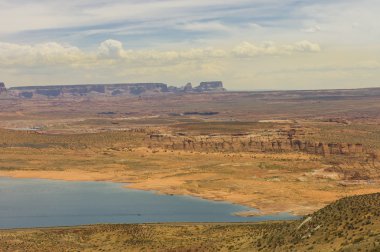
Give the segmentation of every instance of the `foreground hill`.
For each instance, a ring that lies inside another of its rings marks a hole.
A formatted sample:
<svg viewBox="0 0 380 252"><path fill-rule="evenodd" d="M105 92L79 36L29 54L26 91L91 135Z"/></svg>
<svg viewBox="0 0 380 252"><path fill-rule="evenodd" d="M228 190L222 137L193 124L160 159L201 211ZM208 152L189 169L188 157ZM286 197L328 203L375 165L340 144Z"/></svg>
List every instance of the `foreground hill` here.
<svg viewBox="0 0 380 252"><path fill-rule="evenodd" d="M374 194L349 197L342 199L298 221L286 222L273 222L248 224L151 224L129 225L99 225L75 227L15 230L8 230L0 231L0 251L72 251L76 250L85 251L211 251L380 251L380 193Z"/></svg>
<svg viewBox="0 0 380 252"><path fill-rule="evenodd" d="M337 201L306 217L299 221L291 223L290 225L283 225L282 229L267 236L262 239L265 248L273 249L277 246L283 250L290 250L294 249L298 250L325 251L380 251L380 193L375 194L362 195L344 198Z"/></svg>

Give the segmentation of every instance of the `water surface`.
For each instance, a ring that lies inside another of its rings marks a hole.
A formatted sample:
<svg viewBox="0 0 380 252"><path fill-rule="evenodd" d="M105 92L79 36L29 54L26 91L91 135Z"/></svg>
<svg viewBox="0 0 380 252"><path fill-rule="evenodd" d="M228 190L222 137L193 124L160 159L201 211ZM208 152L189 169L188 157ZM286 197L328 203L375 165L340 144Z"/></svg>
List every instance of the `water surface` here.
<svg viewBox="0 0 380 252"><path fill-rule="evenodd" d="M153 192L144 191L122 188L123 184L104 182L73 182L38 179L19 179L0 177L0 228L40 227L59 226L66 226L103 223L145 223L168 222L244 222L253 221L293 219L297 217L286 214L262 216L258 217L242 217L231 215L236 212L254 209L224 202L215 202L187 196L179 196L159 195Z"/></svg>

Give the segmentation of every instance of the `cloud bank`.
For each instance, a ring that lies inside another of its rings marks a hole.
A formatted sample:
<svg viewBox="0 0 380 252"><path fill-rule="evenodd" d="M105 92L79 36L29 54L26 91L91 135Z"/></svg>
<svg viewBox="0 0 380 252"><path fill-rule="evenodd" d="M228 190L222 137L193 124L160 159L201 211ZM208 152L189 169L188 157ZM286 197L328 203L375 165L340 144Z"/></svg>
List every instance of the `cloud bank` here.
<svg viewBox="0 0 380 252"><path fill-rule="evenodd" d="M105 64L130 64L134 65L139 64L146 66L152 64L174 64L186 61L193 61L208 60L216 58L222 58L226 60L238 57L255 57L268 55L277 56L284 56L296 53L316 53L321 51L320 45L305 40L289 44L277 44L273 42L266 42L258 44L248 42L244 42L231 48L218 49L216 48L193 48L185 50L173 50L169 51L159 50L126 50L121 41L109 39L101 43L95 50L87 51L74 46L61 44L56 42L41 43L32 45L9 43L0 43L0 66L22 66L37 67L62 65L60 66L86 67Z"/></svg>

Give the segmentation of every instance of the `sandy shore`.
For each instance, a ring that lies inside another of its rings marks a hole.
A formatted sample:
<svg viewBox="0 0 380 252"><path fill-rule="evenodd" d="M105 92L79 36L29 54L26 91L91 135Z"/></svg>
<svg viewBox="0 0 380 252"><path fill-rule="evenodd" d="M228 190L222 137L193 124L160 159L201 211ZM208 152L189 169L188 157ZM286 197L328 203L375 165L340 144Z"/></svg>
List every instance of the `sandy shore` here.
<svg viewBox="0 0 380 252"><path fill-rule="evenodd" d="M184 195L193 196L214 201L223 201L255 208L261 207L257 205L247 204L245 197L248 195L227 194L225 193L206 192L201 194L192 192L188 190L181 190L173 188L173 184L178 184L182 183L173 177L172 181L153 180L131 183L128 177L120 177L118 173L112 172L105 173L95 172L89 172L78 170L68 170L64 171L0 171L0 177L23 178L30 178L54 180L75 181L102 181L106 182L129 183L124 187L128 188L149 191L155 191L158 193L170 195ZM272 207L274 208L267 208L264 210L261 209L254 214L256 215L276 214L282 212L281 208ZM294 209L293 214L300 213L306 209ZM249 213L236 213L242 216L249 216ZM310 211L315 210L312 207Z"/></svg>
<svg viewBox="0 0 380 252"><path fill-rule="evenodd" d="M237 214L244 216L273 214L277 214L283 212L288 212L295 215L303 215L308 214L322 207L320 204L305 206L295 204L291 201L285 201L277 202L270 199L272 194L256 196L256 195L237 193L236 192L230 193L210 191L195 192L177 187L183 182L175 177L167 180L153 179L131 183L132 178L121 174L117 172L90 172L79 170L51 171L20 171L1 171L0 176L16 178L32 178L58 180L73 181L102 181L124 183L130 183L125 187L142 190L153 190L163 194L178 195L186 195L198 197L209 200L218 201L225 201L254 208L260 211L239 213ZM353 191L352 194L362 194L378 192L379 188L367 188ZM318 196L324 200L328 199L332 201L340 196L332 193L322 193Z"/></svg>

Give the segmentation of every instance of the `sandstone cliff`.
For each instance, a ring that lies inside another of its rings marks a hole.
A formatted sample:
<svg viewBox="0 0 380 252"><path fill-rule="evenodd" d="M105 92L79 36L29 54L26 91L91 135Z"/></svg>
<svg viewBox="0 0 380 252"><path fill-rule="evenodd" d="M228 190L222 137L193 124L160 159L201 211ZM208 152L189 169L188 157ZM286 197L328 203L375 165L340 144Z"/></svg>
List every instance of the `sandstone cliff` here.
<svg viewBox="0 0 380 252"><path fill-rule="evenodd" d="M258 136L240 134L242 135L218 136L189 136L158 134L150 134L147 138L148 145L152 148L162 148L172 150L200 151L205 152L303 152L307 153L327 156L332 155L368 154L371 154L361 143L328 143L316 142L294 139L275 139L265 140Z"/></svg>

